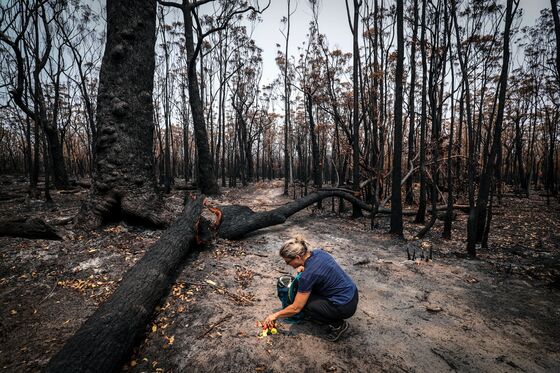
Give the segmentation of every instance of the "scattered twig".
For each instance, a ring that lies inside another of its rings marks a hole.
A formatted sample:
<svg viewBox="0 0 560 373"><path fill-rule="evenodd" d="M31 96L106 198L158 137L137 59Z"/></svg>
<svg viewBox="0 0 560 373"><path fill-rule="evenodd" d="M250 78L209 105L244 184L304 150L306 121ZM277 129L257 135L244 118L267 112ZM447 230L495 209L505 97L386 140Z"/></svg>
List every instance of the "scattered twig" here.
<svg viewBox="0 0 560 373"><path fill-rule="evenodd" d="M256 253L250 252L252 253L247 253L248 255L252 255L260 257L266 258L269 256L262 254Z"/></svg>
<svg viewBox="0 0 560 373"><path fill-rule="evenodd" d="M357 266L362 265L366 265L370 263L370 260L368 259L363 259L359 261L353 264L353 265Z"/></svg>
<svg viewBox="0 0 560 373"><path fill-rule="evenodd" d="M39 303L40 305L43 302L52 295L57 286L58 280L59 279L55 279L54 285L53 286L51 290Z"/></svg>
<svg viewBox="0 0 560 373"><path fill-rule="evenodd" d="M232 314L228 314L215 323L210 326L206 331L198 336L197 339L200 339L204 337L208 334L216 327L225 321L229 319L233 316Z"/></svg>
<svg viewBox="0 0 560 373"><path fill-rule="evenodd" d="M431 351L447 363L451 369L456 370L458 370L457 369L456 365L441 353L441 352L434 348L431 348Z"/></svg>
<svg viewBox="0 0 560 373"><path fill-rule="evenodd" d="M253 305L253 301L241 295L233 293L220 286L209 283L202 283L183 281L184 284L187 284L195 286L209 286L223 293L238 302L247 305Z"/></svg>
<svg viewBox="0 0 560 373"><path fill-rule="evenodd" d="M395 307L394 310L401 310L410 309L414 307L413 305L408 305L410 306L400 307Z"/></svg>
<svg viewBox="0 0 560 373"><path fill-rule="evenodd" d="M374 316L373 316L366 311L362 309L362 312L367 316L371 318L374 318Z"/></svg>

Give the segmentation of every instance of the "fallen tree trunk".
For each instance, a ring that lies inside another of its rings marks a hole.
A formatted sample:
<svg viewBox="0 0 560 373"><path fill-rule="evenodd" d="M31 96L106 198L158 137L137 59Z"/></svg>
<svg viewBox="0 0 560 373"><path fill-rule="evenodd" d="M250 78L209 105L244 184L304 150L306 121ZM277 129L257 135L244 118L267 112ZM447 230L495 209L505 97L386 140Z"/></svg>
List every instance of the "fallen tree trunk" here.
<svg viewBox="0 0 560 373"><path fill-rule="evenodd" d="M219 237L229 239L238 239L251 232L259 229L284 223L288 217L305 208L321 200L329 197L336 196L343 198L357 205L364 210L371 211L371 207L347 192L339 190L321 190L310 194L285 205L269 211L259 212L255 212L247 206L235 205L221 206L218 208L222 214L221 223L218 230Z"/></svg>
<svg viewBox="0 0 560 373"><path fill-rule="evenodd" d="M370 212L372 211L372 207L345 190L337 189L324 189L313 193L272 210L261 212L255 212L247 206L237 205L230 205L218 207L222 214L221 223L217 233L219 237L229 239L238 239L249 233L259 229L281 224L285 222L287 218L299 211L323 199L330 197L340 197L358 206L363 210ZM391 209L381 208L376 212L379 214L390 214ZM416 211L408 210L404 210L402 215L415 215ZM445 210L448 206L441 206L436 209L440 211Z"/></svg>
<svg viewBox="0 0 560 373"><path fill-rule="evenodd" d="M202 209L204 197L200 196L195 200L188 203L182 216L165 231L160 239L155 243L138 263L127 272L119 286L109 299L86 321L76 333L50 361L44 372L111 372L117 370L129 357L134 345L142 335L153 314L156 307L166 295L175 276L177 269L190 250L192 242L196 235L198 223Z"/></svg>
<svg viewBox="0 0 560 373"><path fill-rule="evenodd" d="M0 222L0 236L16 237L20 237L34 239L40 239L61 240L62 238L58 231L41 219L39 218L20 218L22 219Z"/></svg>

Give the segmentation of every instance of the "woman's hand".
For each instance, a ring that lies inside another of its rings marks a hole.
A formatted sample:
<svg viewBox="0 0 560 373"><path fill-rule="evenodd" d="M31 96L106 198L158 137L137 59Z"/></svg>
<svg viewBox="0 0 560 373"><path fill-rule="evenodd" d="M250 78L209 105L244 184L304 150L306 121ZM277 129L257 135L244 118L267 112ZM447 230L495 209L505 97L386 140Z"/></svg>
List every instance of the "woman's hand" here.
<svg viewBox="0 0 560 373"><path fill-rule="evenodd" d="M268 316L267 317L264 322L266 324L273 324L276 320L277 318L275 314L271 314Z"/></svg>
<svg viewBox="0 0 560 373"><path fill-rule="evenodd" d="M296 268L296 272L299 273L304 271L304 266L300 266Z"/></svg>
<svg viewBox="0 0 560 373"><path fill-rule="evenodd" d="M271 313L273 314L268 315L264 321L265 325L274 325L274 322L275 324L277 318L275 313Z"/></svg>

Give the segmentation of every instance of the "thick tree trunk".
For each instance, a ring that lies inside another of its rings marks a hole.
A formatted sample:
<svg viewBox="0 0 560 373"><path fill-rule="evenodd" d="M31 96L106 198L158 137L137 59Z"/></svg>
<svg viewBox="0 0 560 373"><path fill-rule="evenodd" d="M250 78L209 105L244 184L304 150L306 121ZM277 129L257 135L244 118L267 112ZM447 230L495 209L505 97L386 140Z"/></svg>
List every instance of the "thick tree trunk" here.
<svg viewBox="0 0 560 373"><path fill-rule="evenodd" d="M45 135L49 149L50 161L53 170L54 184L57 189L63 189L68 187L69 183L63 155L63 151L59 137L59 132L53 124L47 123L45 117L45 122L43 125Z"/></svg>
<svg viewBox="0 0 560 373"><path fill-rule="evenodd" d="M203 205L204 196L188 203L182 216L169 228L136 265L127 272L119 286L109 299L86 321L76 333L51 360L45 368L45 372L70 372L111 372L117 370L130 355L134 345L141 336L155 309L167 293L179 266L183 261L191 248L197 232L196 228Z"/></svg>
<svg viewBox="0 0 560 373"><path fill-rule="evenodd" d="M101 67L97 111L98 136L96 146L96 163L93 192L88 201L83 206L77 221L85 226L94 227L99 226L105 220L123 217L149 225L161 226L165 223L156 216L161 201L156 189L156 182L153 170L153 134L154 130L152 97L155 60L154 49L156 37L156 0L143 1L137 0L130 2L108 1L107 6L108 31L106 48Z"/></svg>

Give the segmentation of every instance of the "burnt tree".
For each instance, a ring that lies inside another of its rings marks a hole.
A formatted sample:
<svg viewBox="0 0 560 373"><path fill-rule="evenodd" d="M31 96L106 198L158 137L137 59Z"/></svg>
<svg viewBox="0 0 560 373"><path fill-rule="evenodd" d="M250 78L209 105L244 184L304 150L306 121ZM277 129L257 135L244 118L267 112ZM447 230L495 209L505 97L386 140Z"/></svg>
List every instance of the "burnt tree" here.
<svg viewBox="0 0 560 373"><path fill-rule="evenodd" d="M402 115L403 93L404 47L403 16L403 0L397 0L397 57L395 83L394 118L394 138L393 159L392 182L391 212L390 227L390 232L399 236L403 236L402 202L401 191L401 185L402 169L401 165L402 153Z"/></svg>
<svg viewBox="0 0 560 373"><path fill-rule="evenodd" d="M14 14L12 19L8 19L10 12L3 13L1 18L6 21L9 26L0 30L0 42L4 43L12 52L16 68L15 77L7 87L10 95L14 102L35 124L35 174L30 177L31 189L36 189L36 183L38 175L38 152L39 128L43 131L46 137L51 165L55 186L60 189L68 188L69 183L62 150L60 135L57 125L47 114L46 85L42 80L43 75L53 47L52 40L51 23L58 15L57 9L50 9L50 4L43 2L28 7L23 3L17 5L21 8ZM7 4L12 8L16 9L16 4ZM49 17L49 12L54 14ZM46 168L45 173L50 172Z"/></svg>
<svg viewBox="0 0 560 373"><path fill-rule="evenodd" d="M156 20L156 0L142 1L138 0L122 2L109 0L107 4L107 43L101 66L97 110L98 137L95 146L96 155L92 193L78 217L78 223L91 227L99 226L107 219L125 218L154 226L161 226L165 223L154 213L160 208L161 200L156 190L156 182L153 170L153 135L154 131L152 94L155 62Z"/></svg>
<svg viewBox="0 0 560 373"><path fill-rule="evenodd" d="M476 207L474 214L470 213L467 231L467 248L468 254L472 257L476 257L476 249L477 237L482 237L480 230L484 228L487 217L487 208L490 197L490 190L494 173L494 167L496 167L498 154L500 150L506 95L510 55L510 39L511 27L519 2L515 2L514 8L514 0L508 0L506 8L505 28L504 32L502 64L499 83L498 102L496 120L493 130L492 146L486 163L481 176Z"/></svg>

